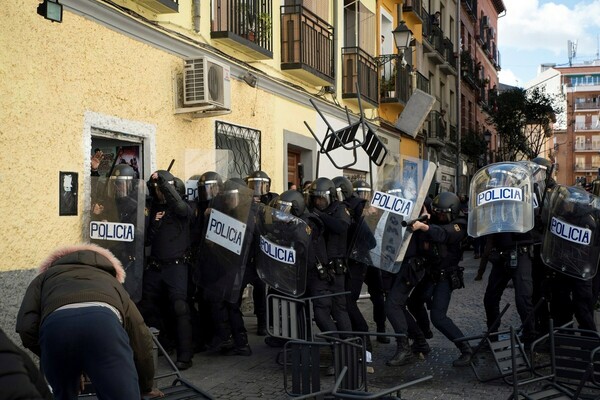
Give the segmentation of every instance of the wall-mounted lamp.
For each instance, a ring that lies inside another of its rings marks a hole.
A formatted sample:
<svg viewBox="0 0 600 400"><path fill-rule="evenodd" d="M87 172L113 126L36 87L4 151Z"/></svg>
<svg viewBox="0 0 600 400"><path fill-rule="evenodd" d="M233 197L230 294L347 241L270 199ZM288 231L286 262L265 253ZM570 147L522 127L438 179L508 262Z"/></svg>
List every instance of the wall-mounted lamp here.
<svg viewBox="0 0 600 400"><path fill-rule="evenodd" d="M38 5L37 9L37 13L47 19L53 22L57 22L61 23L63 14L63 6L56 0L45 0L40 4Z"/></svg>
<svg viewBox="0 0 600 400"><path fill-rule="evenodd" d="M399 25L395 28L392 32L394 39L395 44L399 51L402 52L409 47L413 37L413 34L404 21L400 21Z"/></svg>
<svg viewBox="0 0 600 400"><path fill-rule="evenodd" d="M256 88L257 81L257 77L248 71L247 71L242 78L248 85L254 88L255 86Z"/></svg>

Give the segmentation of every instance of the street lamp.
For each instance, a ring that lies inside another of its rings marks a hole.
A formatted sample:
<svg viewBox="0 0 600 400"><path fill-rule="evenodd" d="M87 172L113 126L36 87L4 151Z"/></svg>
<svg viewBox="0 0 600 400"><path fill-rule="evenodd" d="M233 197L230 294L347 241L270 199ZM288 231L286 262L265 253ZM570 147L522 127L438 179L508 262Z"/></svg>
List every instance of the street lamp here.
<svg viewBox="0 0 600 400"><path fill-rule="evenodd" d="M402 20L396 28L392 31L394 39L395 44L399 51L403 53L405 49L409 47L413 37L413 34L404 21Z"/></svg>

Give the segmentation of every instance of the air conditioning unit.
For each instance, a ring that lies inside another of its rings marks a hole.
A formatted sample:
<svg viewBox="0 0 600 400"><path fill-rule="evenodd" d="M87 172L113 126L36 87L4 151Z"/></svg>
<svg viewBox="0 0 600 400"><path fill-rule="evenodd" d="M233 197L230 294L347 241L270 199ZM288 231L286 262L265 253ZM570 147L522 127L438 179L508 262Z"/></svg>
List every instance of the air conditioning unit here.
<svg viewBox="0 0 600 400"><path fill-rule="evenodd" d="M216 106L215 108L225 109L229 110L231 106L230 67L206 56L197 58L184 60L183 83L183 103L184 107Z"/></svg>

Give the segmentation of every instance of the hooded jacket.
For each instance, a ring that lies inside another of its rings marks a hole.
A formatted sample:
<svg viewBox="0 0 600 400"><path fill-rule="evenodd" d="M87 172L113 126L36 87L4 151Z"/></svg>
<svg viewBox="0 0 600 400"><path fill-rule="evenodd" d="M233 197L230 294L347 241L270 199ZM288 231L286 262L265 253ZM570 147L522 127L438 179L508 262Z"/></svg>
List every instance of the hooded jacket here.
<svg viewBox="0 0 600 400"><path fill-rule="evenodd" d="M149 392L152 388L154 373L154 366L152 354L152 339L151 334L137 308L122 285L125 280L125 272L119 260L108 250L93 244L84 244L61 248L52 253L39 267L39 274L30 284L23 299L17 318L16 330L19 334L24 346L40 356L39 331L42 323L47 316L58 308L68 304L87 302L103 302L109 304L118 310L123 320L123 326L129 337L142 393Z"/></svg>

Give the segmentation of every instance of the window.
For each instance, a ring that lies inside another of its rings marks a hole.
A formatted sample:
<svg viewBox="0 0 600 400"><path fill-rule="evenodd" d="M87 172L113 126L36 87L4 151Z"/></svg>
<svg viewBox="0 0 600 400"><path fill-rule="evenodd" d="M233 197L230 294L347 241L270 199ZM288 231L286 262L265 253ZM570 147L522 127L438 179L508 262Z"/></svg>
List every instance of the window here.
<svg viewBox="0 0 600 400"><path fill-rule="evenodd" d="M578 150L584 150L585 148L585 136L576 136L575 139L575 149Z"/></svg>
<svg viewBox="0 0 600 400"><path fill-rule="evenodd" d="M216 149L231 150L233 154L232 161L229 165L228 170L228 178L237 177L244 178L254 171L261 169L260 152L260 144L261 132L257 130L217 121L215 129Z"/></svg>

